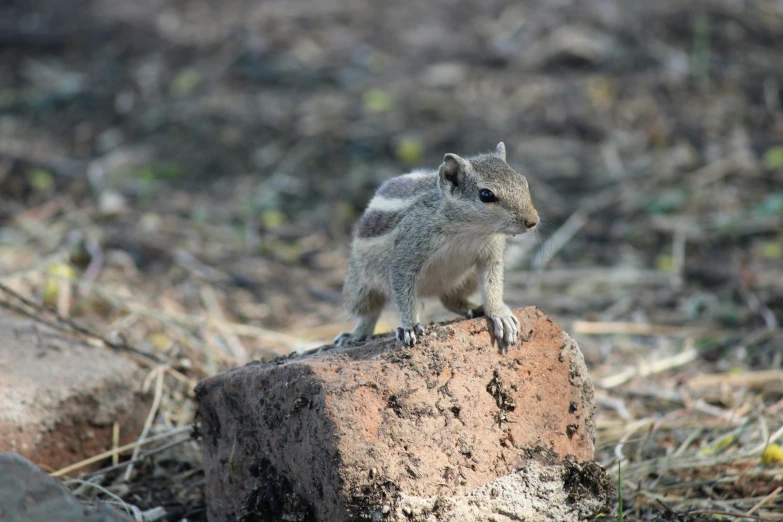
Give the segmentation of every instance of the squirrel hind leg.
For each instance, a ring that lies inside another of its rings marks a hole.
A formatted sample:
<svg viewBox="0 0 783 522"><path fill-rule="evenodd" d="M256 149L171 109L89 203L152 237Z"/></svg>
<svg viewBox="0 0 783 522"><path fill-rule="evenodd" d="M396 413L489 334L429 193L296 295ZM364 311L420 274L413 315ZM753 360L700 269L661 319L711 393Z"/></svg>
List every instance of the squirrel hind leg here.
<svg viewBox="0 0 783 522"><path fill-rule="evenodd" d="M478 285L475 274L471 274L457 287L440 296L440 300L446 309L456 314L470 318L480 317L484 316L484 306L474 303L467 298L478 290Z"/></svg>
<svg viewBox="0 0 783 522"><path fill-rule="evenodd" d="M343 346L347 344L366 340L372 337L378 320L383 309L386 303L386 297L383 293L373 290L366 290L363 288L356 294L355 299L350 300L346 303L348 308L352 315L359 318L358 322L352 332L344 332L339 334L334 340L334 344L338 346ZM350 296L349 292L346 297Z"/></svg>
<svg viewBox="0 0 783 522"><path fill-rule="evenodd" d="M469 318L481 317L485 315L483 306L473 302L462 296L446 295L441 295L440 299L445 308L450 311L459 315Z"/></svg>
<svg viewBox="0 0 783 522"><path fill-rule="evenodd" d="M361 316L352 332L344 332L339 334L333 341L336 346L343 346L352 343L364 341L372 337L374 331L381 312L381 308L369 315Z"/></svg>

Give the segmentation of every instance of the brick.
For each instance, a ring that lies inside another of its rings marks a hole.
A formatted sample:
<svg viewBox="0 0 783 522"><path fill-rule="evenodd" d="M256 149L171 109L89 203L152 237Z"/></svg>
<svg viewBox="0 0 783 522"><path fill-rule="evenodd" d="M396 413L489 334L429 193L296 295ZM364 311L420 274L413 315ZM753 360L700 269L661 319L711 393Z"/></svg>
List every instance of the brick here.
<svg viewBox="0 0 783 522"><path fill-rule="evenodd" d="M341 349L329 346L310 353L262 364L255 363L203 380L197 388L198 414L202 435L209 521L215 522L253 516L260 520L342 521L355 520L503 520L496 514L503 511L526 520L576 520L603 505L609 490L603 469L592 463L594 444L593 390L579 346L541 311L533 307L514 311L530 338L501 353L491 342L485 318L428 327L421 345L407 349L388 337Z"/></svg>
<svg viewBox="0 0 783 522"><path fill-rule="evenodd" d="M121 443L131 442L139 435L149 406L149 399L138 392L144 375L134 361L103 348L85 344L35 322L0 315L0 436L0 451L17 453L50 470L59 469L111 448L113 421L120 422Z"/></svg>

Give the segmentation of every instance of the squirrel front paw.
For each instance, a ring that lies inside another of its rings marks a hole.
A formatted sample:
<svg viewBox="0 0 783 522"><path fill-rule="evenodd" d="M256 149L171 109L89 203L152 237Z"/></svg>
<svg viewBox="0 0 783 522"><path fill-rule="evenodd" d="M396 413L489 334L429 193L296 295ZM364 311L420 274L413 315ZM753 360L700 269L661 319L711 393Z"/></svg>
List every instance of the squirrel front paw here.
<svg viewBox="0 0 783 522"><path fill-rule="evenodd" d="M519 321L513 314L509 308L497 314L487 314L487 318L492 322L493 327L494 339L501 345L512 345L516 343L519 335L520 326Z"/></svg>
<svg viewBox="0 0 783 522"><path fill-rule="evenodd" d="M416 323L412 328L398 327L396 331L396 339L402 342L406 345L411 347L415 345L418 338L422 336L424 332L422 325L420 323Z"/></svg>

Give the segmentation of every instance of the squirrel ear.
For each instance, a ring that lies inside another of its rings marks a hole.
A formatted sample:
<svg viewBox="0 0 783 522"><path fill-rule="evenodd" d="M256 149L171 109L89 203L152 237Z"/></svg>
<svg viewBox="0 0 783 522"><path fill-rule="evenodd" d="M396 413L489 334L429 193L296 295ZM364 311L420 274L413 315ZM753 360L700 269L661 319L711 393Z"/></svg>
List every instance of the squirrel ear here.
<svg viewBox="0 0 783 522"><path fill-rule="evenodd" d="M446 154L444 157L444 161L440 168L440 174L441 180L449 183L454 187L459 187L461 174L465 171L467 165L465 160L456 154Z"/></svg>
<svg viewBox="0 0 783 522"><path fill-rule="evenodd" d="M496 152L499 157L503 160L505 161L506 159L506 150L505 146L503 142L501 142L497 145L496 150Z"/></svg>

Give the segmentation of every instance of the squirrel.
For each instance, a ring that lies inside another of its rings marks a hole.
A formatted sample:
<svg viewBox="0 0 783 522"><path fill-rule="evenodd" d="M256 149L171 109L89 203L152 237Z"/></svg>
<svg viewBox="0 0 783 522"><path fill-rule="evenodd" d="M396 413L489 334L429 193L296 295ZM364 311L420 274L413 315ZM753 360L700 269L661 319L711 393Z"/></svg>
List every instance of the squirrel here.
<svg viewBox="0 0 783 522"><path fill-rule="evenodd" d="M419 170L389 179L380 186L354 229L351 251L343 291L343 299L347 311L358 320L353 331L339 334L333 341L339 346L368 339L372 336L381 312L390 297L394 302L400 317L400 325L396 330L396 340L413 347L424 333L419 317L417 297L438 296L447 310L471 318L485 315L492 321L494 338L500 346L517 343L520 323L503 300L504 255L506 236L533 231L540 219L533 205L527 179L507 165L505 144L501 141L494 152L467 158L447 153L438 170ZM468 299L480 287L484 306L471 303Z"/></svg>

